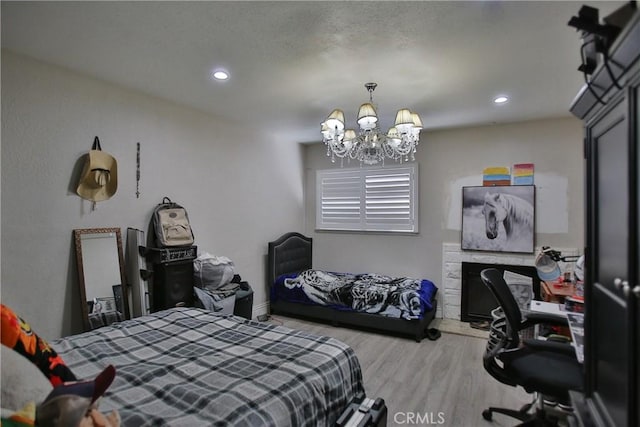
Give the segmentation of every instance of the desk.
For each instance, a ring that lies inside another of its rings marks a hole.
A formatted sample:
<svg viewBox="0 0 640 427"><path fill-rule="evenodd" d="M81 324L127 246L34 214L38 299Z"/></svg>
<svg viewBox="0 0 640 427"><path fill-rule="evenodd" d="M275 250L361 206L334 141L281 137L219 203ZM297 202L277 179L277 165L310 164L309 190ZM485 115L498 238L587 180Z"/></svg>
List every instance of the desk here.
<svg viewBox="0 0 640 427"><path fill-rule="evenodd" d="M572 339L572 344L575 350L577 359L580 363L584 363L584 313L568 312L564 309L564 305L560 304L533 300L530 306L531 311L545 313L567 318L569 325L570 334Z"/></svg>
<svg viewBox="0 0 640 427"><path fill-rule="evenodd" d="M543 301L532 300L530 303L530 310L535 312L539 312L543 313L556 315L560 317L565 318L566 316L566 312L563 304L556 303Z"/></svg>
<svg viewBox="0 0 640 427"><path fill-rule="evenodd" d="M575 287L572 283L556 282L548 283L544 281L541 281L541 295L544 301L548 302L557 303L563 303L566 297L574 295L575 291ZM558 286L559 283L562 283L562 286Z"/></svg>

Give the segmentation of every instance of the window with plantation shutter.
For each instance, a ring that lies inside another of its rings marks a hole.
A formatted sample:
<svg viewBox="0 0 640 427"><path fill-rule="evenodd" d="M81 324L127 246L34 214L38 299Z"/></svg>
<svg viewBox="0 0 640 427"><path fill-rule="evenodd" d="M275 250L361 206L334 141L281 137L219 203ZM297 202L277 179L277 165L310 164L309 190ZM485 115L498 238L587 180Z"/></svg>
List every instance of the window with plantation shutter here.
<svg viewBox="0 0 640 427"><path fill-rule="evenodd" d="M418 165L414 165L398 167L318 170L316 174L316 230L327 230L372 231L383 232L403 232L414 233L418 231Z"/></svg>

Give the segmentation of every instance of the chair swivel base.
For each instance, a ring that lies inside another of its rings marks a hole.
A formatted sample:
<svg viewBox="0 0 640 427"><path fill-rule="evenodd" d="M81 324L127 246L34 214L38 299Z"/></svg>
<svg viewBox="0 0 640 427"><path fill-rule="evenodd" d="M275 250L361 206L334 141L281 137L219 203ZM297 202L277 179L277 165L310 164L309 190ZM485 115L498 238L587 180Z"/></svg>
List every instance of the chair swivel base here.
<svg viewBox="0 0 640 427"><path fill-rule="evenodd" d="M529 420L536 415L529 413L529 411L535 402L530 403L526 404L518 410L505 408L494 407L490 407L482 412L483 419L491 422L493 413L498 413L506 415L524 422Z"/></svg>
<svg viewBox="0 0 640 427"><path fill-rule="evenodd" d="M540 395L535 398L533 402L524 405L518 410L495 407L490 407L482 412L483 418L488 421L492 420L493 413L497 413L509 416L518 420L522 422L516 426L519 427L548 426L557 426L559 419L563 418L562 416L558 417L554 416L544 409L546 405L543 404L542 397ZM559 412L565 415L572 410L560 409ZM536 410L533 412L529 412L534 405Z"/></svg>

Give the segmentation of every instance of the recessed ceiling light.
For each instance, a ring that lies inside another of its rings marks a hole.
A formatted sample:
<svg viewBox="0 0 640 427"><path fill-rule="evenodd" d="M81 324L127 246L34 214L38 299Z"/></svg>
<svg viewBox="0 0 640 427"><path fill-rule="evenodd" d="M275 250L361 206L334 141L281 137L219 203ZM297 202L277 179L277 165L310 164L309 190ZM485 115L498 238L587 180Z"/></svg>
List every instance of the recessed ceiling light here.
<svg viewBox="0 0 640 427"><path fill-rule="evenodd" d="M225 71L221 70L218 70L213 73L213 77L218 80L226 80L229 78L229 74Z"/></svg>
<svg viewBox="0 0 640 427"><path fill-rule="evenodd" d="M493 102L496 104L503 104L507 102L508 102L509 98L505 96L499 96L495 98Z"/></svg>

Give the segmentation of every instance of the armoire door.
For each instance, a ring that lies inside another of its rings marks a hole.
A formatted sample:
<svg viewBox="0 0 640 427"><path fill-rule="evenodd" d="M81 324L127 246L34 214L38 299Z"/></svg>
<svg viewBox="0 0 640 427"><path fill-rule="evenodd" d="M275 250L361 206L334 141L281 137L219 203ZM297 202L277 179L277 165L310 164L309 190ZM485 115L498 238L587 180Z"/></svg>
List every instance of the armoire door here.
<svg viewBox="0 0 640 427"><path fill-rule="evenodd" d="M591 210L587 217L588 227L587 245L589 249L587 273L589 278L587 328L591 328L587 366L590 371L588 388L604 422L609 425L628 426L630 410L635 410L636 405L629 401L629 375L633 370L630 364L630 322L627 301L623 288L629 279L630 230L631 226L629 211L631 157L628 130L628 97L618 98L617 103L606 106L606 113L588 127L588 164L590 181L588 187Z"/></svg>

